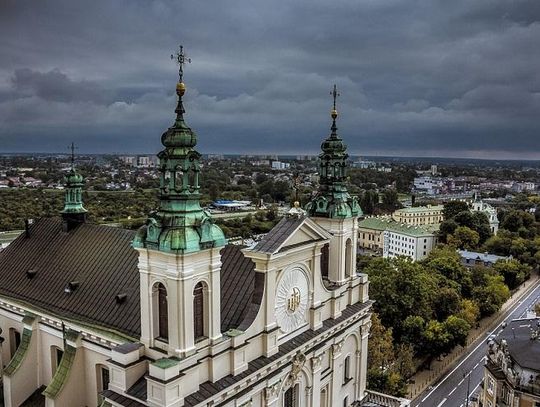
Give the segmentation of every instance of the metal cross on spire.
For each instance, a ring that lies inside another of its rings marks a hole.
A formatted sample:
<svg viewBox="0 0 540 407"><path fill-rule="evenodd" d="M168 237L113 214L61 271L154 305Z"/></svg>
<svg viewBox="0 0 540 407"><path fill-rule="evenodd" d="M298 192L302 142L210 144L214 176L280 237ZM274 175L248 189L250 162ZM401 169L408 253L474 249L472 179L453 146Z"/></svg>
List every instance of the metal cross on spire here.
<svg viewBox="0 0 540 407"><path fill-rule="evenodd" d="M176 59L176 61L179 66L179 82L183 82L183 68L186 63L191 63L191 58L187 57L187 56L184 52L183 47L181 44L179 47L179 51L176 52L176 54L171 54L170 58L173 59L171 60Z"/></svg>
<svg viewBox="0 0 540 407"><path fill-rule="evenodd" d="M337 87L336 84L334 84L332 92L329 94L333 96L333 110L336 110L336 100L340 95L341 94L337 91Z"/></svg>
<svg viewBox="0 0 540 407"><path fill-rule="evenodd" d="M72 169L74 168L75 154L75 149L77 149L77 148L74 143L73 141L70 146L67 147L71 150L71 155L70 159L71 161L71 165Z"/></svg>

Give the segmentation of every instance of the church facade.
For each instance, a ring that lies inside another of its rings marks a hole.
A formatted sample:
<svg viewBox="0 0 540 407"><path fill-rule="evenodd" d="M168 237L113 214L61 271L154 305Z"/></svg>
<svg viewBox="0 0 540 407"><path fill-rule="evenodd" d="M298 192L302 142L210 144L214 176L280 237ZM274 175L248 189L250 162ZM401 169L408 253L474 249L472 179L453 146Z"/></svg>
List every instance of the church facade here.
<svg viewBox="0 0 540 407"><path fill-rule="evenodd" d="M162 135L163 150L158 154L160 175L159 208L149 215L146 225L136 232L87 223L81 195L84 182L73 166L66 179L66 202L60 218L40 219L0 254L0 363L5 406L160 406L257 406L318 407L362 405L405 406L407 401L369 392L366 388L367 350L372 302L368 294L368 276L355 270L359 208L356 198L350 196L346 188L347 158L346 147L336 130L335 87L331 134L323 142L319 159L320 189L303 210L298 204L253 248L228 245L223 233L199 203L200 154L196 150L197 134L185 123L183 97L186 88L182 80L183 53L179 53L180 79L176 87L178 102L174 124Z"/></svg>

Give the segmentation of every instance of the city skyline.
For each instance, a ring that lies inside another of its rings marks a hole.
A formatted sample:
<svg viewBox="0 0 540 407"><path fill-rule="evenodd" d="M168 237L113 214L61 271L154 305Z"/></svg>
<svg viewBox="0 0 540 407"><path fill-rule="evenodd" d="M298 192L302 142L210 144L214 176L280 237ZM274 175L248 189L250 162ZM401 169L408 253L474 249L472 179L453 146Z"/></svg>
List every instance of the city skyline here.
<svg viewBox="0 0 540 407"><path fill-rule="evenodd" d="M325 2L299 2L277 5L238 1L236 7L188 2L127 2L84 4L58 1L29 7L10 1L3 3L0 19L0 141L0 152L60 151L72 141L80 146L79 153L147 153L159 150L159 135L171 124L174 116L176 67L168 58L182 42L193 61L186 69L186 121L198 133L200 152L230 154L315 154L319 149L320 140L329 133L331 100L329 93L335 82L340 90L338 130L349 146L350 155L522 159L540 159L537 112L540 107L540 76L536 70L540 57L534 50L540 30L540 6L532 1L459 2L426 4L393 0L377 2L344 2L329 8Z"/></svg>

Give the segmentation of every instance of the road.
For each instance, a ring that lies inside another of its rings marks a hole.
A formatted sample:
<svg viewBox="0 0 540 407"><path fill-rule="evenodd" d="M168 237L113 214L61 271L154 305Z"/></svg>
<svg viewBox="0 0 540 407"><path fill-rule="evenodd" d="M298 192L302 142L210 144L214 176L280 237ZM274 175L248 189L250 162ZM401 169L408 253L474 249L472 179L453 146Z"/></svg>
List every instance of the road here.
<svg viewBox="0 0 540 407"><path fill-rule="evenodd" d="M470 346L470 351L464 354L455 367L441 379L417 397L410 405L414 407L420 406L427 407L460 407L465 406L468 385L470 390L470 396L479 393L480 384L484 375L484 364L487 348L487 338L493 334L497 335L503 331L502 321L494 330L485 334L485 336L481 337ZM508 321L525 317L527 311L534 308L534 304L540 301L540 281L535 284L534 289L523 298L512 308L506 311L504 321Z"/></svg>

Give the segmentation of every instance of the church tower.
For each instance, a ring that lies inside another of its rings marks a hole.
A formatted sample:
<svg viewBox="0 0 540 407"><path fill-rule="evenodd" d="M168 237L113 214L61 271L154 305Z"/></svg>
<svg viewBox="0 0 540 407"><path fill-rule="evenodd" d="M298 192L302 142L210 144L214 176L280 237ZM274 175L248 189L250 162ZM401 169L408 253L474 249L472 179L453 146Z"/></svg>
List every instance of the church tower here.
<svg viewBox="0 0 540 407"><path fill-rule="evenodd" d="M65 198L64 207L61 213L65 232L68 231L79 225L78 224L86 222L87 211L83 206L82 198L83 178L80 174L77 173L74 163L74 153L75 147L73 142L71 145L71 168L67 175L64 177Z"/></svg>
<svg viewBox="0 0 540 407"><path fill-rule="evenodd" d="M180 51L174 56L179 66L179 81L175 87L178 98L175 123L163 133L161 139L164 149L158 153L160 177L159 209L148 217L146 226L140 229L132 245L139 251L139 267L141 279L141 339L145 344L163 349L172 355L176 354L181 356L194 352L197 342L205 340L217 340L220 336L220 250L227 243L223 232L213 221L209 213L201 208L199 179L201 154L195 149L197 138L196 133L185 123L183 99L186 89L183 79L183 66L190 61L180 46Z"/></svg>
<svg viewBox="0 0 540 407"><path fill-rule="evenodd" d="M338 114L336 107L336 100L339 95L335 84L332 92L333 100L331 134L322 142L318 162L318 166L320 179L318 192L306 206L306 212L314 221L328 231L333 237L328 246L323 247L321 254L321 263L328 265L322 267L323 279L334 284L342 284L356 275L356 257L358 218L362 213L356 197L351 197L347 189L348 154L346 145L337 133L336 121Z"/></svg>

